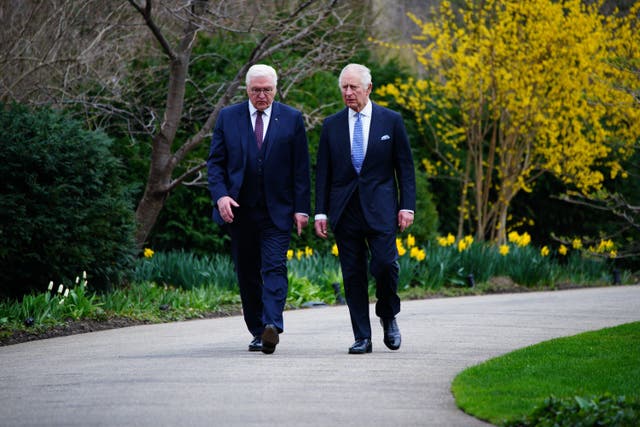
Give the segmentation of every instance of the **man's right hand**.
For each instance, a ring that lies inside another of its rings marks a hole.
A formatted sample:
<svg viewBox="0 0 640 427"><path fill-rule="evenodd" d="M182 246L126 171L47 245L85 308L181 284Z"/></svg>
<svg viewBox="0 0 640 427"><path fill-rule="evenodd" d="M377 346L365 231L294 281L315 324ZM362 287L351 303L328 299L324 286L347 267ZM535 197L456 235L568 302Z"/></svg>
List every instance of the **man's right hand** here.
<svg viewBox="0 0 640 427"><path fill-rule="evenodd" d="M232 223L234 218L232 207L239 207L239 204L233 199L229 196L224 196L219 198L217 202L217 206L220 213L222 219L227 223Z"/></svg>
<svg viewBox="0 0 640 427"><path fill-rule="evenodd" d="M325 219L314 220L314 225L315 231L317 236L322 238L325 239L327 238L327 220Z"/></svg>

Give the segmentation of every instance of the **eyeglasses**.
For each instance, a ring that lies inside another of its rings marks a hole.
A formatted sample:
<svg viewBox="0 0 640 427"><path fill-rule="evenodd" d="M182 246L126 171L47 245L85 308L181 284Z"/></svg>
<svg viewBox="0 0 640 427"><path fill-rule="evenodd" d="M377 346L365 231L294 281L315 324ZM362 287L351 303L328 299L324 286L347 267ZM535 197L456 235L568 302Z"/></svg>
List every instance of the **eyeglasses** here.
<svg viewBox="0 0 640 427"><path fill-rule="evenodd" d="M273 88L251 88L250 91L253 95L259 95L262 93L268 96L272 94L274 90Z"/></svg>

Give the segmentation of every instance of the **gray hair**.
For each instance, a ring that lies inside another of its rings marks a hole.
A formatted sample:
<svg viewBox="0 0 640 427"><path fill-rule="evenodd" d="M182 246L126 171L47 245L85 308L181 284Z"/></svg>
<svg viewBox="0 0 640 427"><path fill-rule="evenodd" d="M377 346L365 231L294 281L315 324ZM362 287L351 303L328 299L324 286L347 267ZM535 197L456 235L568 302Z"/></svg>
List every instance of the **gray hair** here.
<svg viewBox="0 0 640 427"><path fill-rule="evenodd" d="M277 74L274 68L268 65L262 64L255 64L249 68L246 74L246 82L247 89L250 85L250 81L254 78L259 77L268 77L273 80L274 88L277 87Z"/></svg>
<svg viewBox="0 0 640 427"><path fill-rule="evenodd" d="M341 88L342 77L345 73L351 70L357 72L360 76L361 83L364 87L368 87L372 83L372 79L370 69L363 65L355 63L347 64L343 69L340 74L338 83Z"/></svg>

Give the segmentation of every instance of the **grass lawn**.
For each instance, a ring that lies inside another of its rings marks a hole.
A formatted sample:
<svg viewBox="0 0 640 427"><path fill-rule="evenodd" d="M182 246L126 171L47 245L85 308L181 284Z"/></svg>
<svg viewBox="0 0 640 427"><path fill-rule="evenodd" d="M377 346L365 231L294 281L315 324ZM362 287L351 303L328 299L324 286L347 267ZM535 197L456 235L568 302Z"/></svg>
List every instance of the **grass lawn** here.
<svg viewBox="0 0 640 427"><path fill-rule="evenodd" d="M555 339L521 349L465 370L454 379L452 390L459 407L469 414L498 425L505 420L517 418L529 414L547 398L552 395L560 398L578 396L589 397L602 395L606 392L616 395L623 395L629 398L640 399L640 321L615 327L564 338Z"/></svg>

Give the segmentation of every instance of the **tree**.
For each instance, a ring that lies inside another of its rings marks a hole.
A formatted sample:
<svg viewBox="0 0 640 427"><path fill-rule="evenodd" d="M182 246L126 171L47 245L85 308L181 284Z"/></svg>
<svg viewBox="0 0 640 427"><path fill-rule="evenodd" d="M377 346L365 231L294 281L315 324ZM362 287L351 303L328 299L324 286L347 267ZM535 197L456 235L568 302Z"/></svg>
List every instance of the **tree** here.
<svg viewBox="0 0 640 427"><path fill-rule="evenodd" d="M587 6L578 0L555 2L548 0L534 0L525 2L488 0L481 2L467 1L464 9L455 10L446 0L430 22L411 16L422 31L413 47L415 54L430 77L426 80L411 79L384 87L379 93L392 96L397 102L414 111L417 122L429 137L434 159L424 159L425 168L432 173L454 176L461 181L459 235L465 219L472 219L477 238L505 242L509 204L520 191L528 191L542 173L551 173L579 193L586 194L599 190L607 176L612 178L625 173L621 163L632 154L640 131L640 112L635 98L640 82L630 69L618 65L620 60L638 61L640 40L635 24L640 7L635 5L626 16L613 15L606 17L598 13L599 3Z"/></svg>
<svg viewBox="0 0 640 427"><path fill-rule="evenodd" d="M241 95L244 76L250 66L261 61L275 64L280 74L279 94L284 100L292 87L319 69L332 70L342 65L362 43L356 36L363 26L363 10L368 2L328 0L284 0L256 5L248 1L218 2L202 0L133 0L113 2L62 0L39 2L31 0L13 9L0 5L0 18L11 30L4 45L0 71L7 71L1 83L0 100L34 100L81 108L92 125L98 127L115 117L125 126L133 143L151 140L150 166L144 192L136 208L137 229L136 238L139 248L144 244L169 194L181 184L195 181L206 163L188 157L208 137L220 110ZM235 69L233 77L225 81L204 83L191 79L190 68L195 62L216 56L215 49L199 57L193 57L194 45L222 34L231 42L251 46L249 56L226 57L226 66ZM134 84L149 75L135 76L142 61L154 65L144 72L165 75L168 82L161 100L130 97L139 88ZM199 93L198 105L185 105L186 89ZM186 118L192 123L198 120L199 126L181 135ZM30 95L20 96L26 90Z"/></svg>

